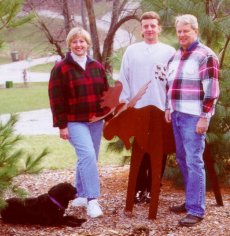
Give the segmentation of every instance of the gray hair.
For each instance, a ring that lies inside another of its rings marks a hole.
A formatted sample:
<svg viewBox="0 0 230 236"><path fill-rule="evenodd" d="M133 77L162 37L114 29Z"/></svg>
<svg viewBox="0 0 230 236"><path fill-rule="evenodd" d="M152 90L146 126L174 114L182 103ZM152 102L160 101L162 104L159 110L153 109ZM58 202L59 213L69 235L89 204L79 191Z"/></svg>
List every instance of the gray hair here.
<svg viewBox="0 0 230 236"><path fill-rule="evenodd" d="M175 25L176 27L178 23L181 23L185 25L190 24L192 28L192 29L197 30L198 30L198 23L197 18L193 15L189 14L185 14L183 15L177 16L175 21Z"/></svg>
<svg viewBox="0 0 230 236"><path fill-rule="evenodd" d="M66 38L66 42L69 49L70 47L70 45L74 38L79 36L84 38L89 46L90 44L91 46L91 37L89 33L87 31L80 27L74 27L76 28L72 28L68 34Z"/></svg>

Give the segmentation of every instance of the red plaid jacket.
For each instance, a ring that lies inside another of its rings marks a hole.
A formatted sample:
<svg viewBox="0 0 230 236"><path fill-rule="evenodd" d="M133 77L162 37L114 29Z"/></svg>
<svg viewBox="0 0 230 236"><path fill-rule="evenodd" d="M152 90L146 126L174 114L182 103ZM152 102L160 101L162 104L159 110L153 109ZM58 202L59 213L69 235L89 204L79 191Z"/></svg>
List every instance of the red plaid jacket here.
<svg viewBox="0 0 230 236"><path fill-rule="evenodd" d="M72 59L70 53L67 53L66 57L54 66L51 72L48 89L51 109L53 117L53 126L58 127L62 129L67 127L67 122L88 122L93 115L100 116L105 114L105 109L101 109L100 104L100 100L102 95L104 91L108 89L108 84L104 68L100 63L88 57L87 56L86 68L85 70Z"/></svg>

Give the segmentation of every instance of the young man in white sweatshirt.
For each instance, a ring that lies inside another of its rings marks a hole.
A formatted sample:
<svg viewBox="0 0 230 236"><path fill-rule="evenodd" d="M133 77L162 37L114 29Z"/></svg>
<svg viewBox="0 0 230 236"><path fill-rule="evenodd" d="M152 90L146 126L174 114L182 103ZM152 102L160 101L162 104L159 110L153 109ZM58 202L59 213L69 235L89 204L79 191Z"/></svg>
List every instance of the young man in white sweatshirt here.
<svg viewBox="0 0 230 236"><path fill-rule="evenodd" d="M160 16L151 10L150 12L145 12L141 17L141 33L144 41L130 45L124 54L122 61L119 77L119 81L122 82L123 88L120 97L120 101L127 103L134 97L142 86L147 82L151 80L146 92L136 104L134 108L139 108L150 105L156 106L164 112L165 110L166 86L166 67L169 60L175 53L175 49L169 45L159 42L159 35L161 31ZM145 201L149 203L150 199L151 173L148 153L146 154L143 160L139 173L137 182L135 202L137 203ZM164 161L166 161L166 157L164 157Z"/></svg>

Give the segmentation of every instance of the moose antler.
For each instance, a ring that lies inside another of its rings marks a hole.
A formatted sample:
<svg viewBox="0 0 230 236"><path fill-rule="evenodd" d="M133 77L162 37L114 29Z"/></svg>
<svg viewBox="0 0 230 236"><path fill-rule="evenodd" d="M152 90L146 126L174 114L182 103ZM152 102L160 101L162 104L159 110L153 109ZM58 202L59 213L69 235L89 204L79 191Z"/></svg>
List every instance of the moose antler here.
<svg viewBox="0 0 230 236"><path fill-rule="evenodd" d="M150 80L142 86L140 90L138 92L127 104L119 102L119 98L123 87L121 82L120 81L116 81L114 87L109 87L109 89L103 93L102 100L100 104L103 109L103 107L107 107L110 109L109 112L104 115L99 117L95 116L93 116L90 120L90 122L95 122L104 118L108 116L113 113L114 113L114 117L119 115L120 113L129 108L134 106L139 99L143 96L147 89L149 84L150 84L151 80Z"/></svg>
<svg viewBox="0 0 230 236"><path fill-rule="evenodd" d="M102 100L100 104L102 108L105 107L109 107L111 109L118 106L119 104L119 97L121 93L123 87L121 82L120 81L116 81L114 87L109 87L109 89L103 93Z"/></svg>
<svg viewBox="0 0 230 236"><path fill-rule="evenodd" d="M149 81L143 85L136 95L131 99L127 105L127 108L131 107L135 107L134 106L139 99L144 95L148 87L151 82L151 80Z"/></svg>

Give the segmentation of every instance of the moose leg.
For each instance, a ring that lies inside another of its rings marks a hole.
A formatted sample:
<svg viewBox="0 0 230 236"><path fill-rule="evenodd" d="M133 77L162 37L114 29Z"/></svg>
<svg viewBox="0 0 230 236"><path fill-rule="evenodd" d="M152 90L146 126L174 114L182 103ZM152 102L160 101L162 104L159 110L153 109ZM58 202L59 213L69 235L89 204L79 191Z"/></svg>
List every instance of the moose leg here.
<svg viewBox="0 0 230 236"><path fill-rule="evenodd" d="M215 171L211 154L210 147L206 142L206 145L203 157L204 158L205 166L206 166L209 177L210 177L213 190L216 200L217 204L221 206L223 206L223 202L221 193L219 185L217 176Z"/></svg>
<svg viewBox="0 0 230 236"><path fill-rule="evenodd" d="M139 192L137 191L141 191L143 192L147 190L147 192L150 192L151 188L151 174L150 161L148 153L145 153L141 163L137 178L135 193Z"/></svg>
<svg viewBox="0 0 230 236"><path fill-rule="evenodd" d="M152 177L151 192L151 198L149 210L149 219L156 219L157 212L158 206L159 197L160 191L160 187L162 171L162 167L163 163L162 164L163 158L163 154L154 152L155 153L151 153L150 157L151 161Z"/></svg>
<svg viewBox="0 0 230 236"><path fill-rule="evenodd" d="M127 193L126 201L126 205L125 210L131 212L133 208L134 203L134 199L136 186L137 178L142 160L143 159L144 153L135 141L134 141L132 149L132 153L131 157L130 168Z"/></svg>

